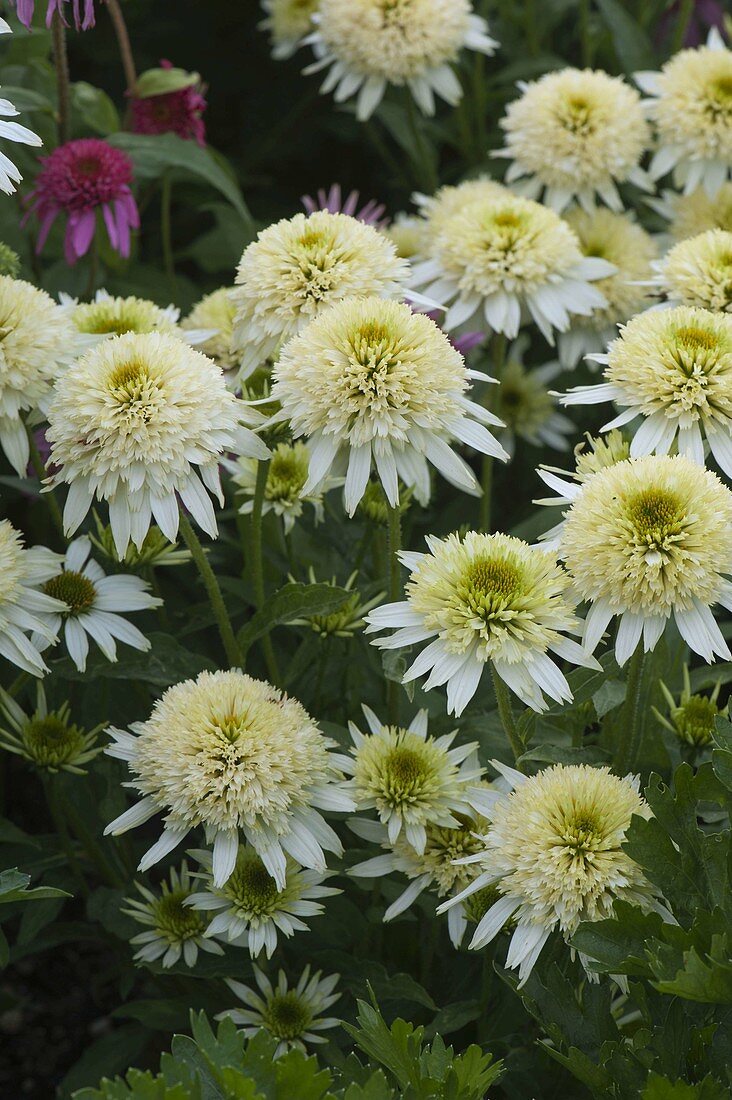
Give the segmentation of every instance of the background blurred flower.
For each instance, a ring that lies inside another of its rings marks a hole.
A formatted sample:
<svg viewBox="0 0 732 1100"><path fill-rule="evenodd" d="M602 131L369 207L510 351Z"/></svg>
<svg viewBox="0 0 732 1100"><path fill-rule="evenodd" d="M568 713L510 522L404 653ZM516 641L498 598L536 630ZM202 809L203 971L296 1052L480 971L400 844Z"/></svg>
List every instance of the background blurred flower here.
<svg viewBox="0 0 732 1100"><path fill-rule="evenodd" d="M47 0L46 14L45 18L46 26L50 26L55 13L57 12L66 24L67 3L71 3L71 8L74 24L77 30L85 30L94 26L95 22L94 0ZM32 22L35 8L35 0L11 0L15 5L18 18L24 26L30 27Z"/></svg>
<svg viewBox="0 0 732 1100"><path fill-rule="evenodd" d="M370 200L359 209L360 191L352 190L343 198L341 187L339 183L333 183L326 193L325 189L319 189L315 198L309 195L302 195L301 200L305 209L309 213L313 213L319 210L326 210L332 213L342 213L353 217L360 221L380 228L387 224L389 220L383 217L386 209L385 205L374 199Z"/></svg>
<svg viewBox="0 0 732 1100"><path fill-rule="evenodd" d="M133 132L143 134L159 134L171 132L186 140L195 140L200 147L205 147L206 130L202 115L207 106L199 75L175 68L169 60L161 59L159 69L146 71L137 81L130 104Z"/></svg>
<svg viewBox="0 0 732 1100"><path fill-rule="evenodd" d="M42 161L43 165L27 200L29 211L39 218L39 231L36 250L40 254L55 219L64 212L67 216L65 243L66 263L73 264L89 250L97 228L97 210L101 209L111 246L125 258L130 255L130 230L139 227L139 214L130 186L133 176L133 166L128 156L99 138L83 138L62 144Z"/></svg>

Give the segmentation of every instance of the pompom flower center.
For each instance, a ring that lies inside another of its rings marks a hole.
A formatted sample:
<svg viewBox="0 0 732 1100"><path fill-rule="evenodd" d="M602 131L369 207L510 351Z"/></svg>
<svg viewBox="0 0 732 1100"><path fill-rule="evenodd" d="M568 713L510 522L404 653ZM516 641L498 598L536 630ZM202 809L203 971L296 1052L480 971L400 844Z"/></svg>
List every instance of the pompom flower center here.
<svg viewBox="0 0 732 1100"><path fill-rule="evenodd" d="M269 1001L264 1016L266 1026L273 1036L281 1041L291 1041L297 1039L306 1031L312 1020L312 1013L305 1002L301 998L296 991L292 990L285 993L275 993Z"/></svg>
<svg viewBox="0 0 732 1100"><path fill-rule="evenodd" d="M245 850L238 858L235 870L225 885L224 892L239 913L246 919L250 921L269 916L279 910L284 896L278 891L276 883L266 869L261 859L252 850Z"/></svg>
<svg viewBox="0 0 732 1100"><path fill-rule="evenodd" d="M708 744L711 740L715 727L715 720L720 711L715 702L704 696L693 695L672 714L674 723L682 738L691 744L697 746Z"/></svg>
<svg viewBox="0 0 732 1100"><path fill-rule="evenodd" d="M153 915L158 930L165 935L173 942L181 942L199 937L203 934L205 926L202 918L198 912L184 904L189 892L181 890L167 893L154 902Z"/></svg>
<svg viewBox="0 0 732 1100"><path fill-rule="evenodd" d="M96 600L97 592L95 585L90 579L81 573L69 570L65 571L46 582L42 590L50 596L66 603L69 609L64 614L68 617L75 617L92 608Z"/></svg>
<svg viewBox="0 0 732 1100"><path fill-rule="evenodd" d="M520 593L522 577L520 570L509 562L487 558L473 563L468 568L464 583L464 598L467 604L481 616L490 615L497 607L501 607L515 598Z"/></svg>
<svg viewBox="0 0 732 1100"><path fill-rule="evenodd" d="M683 504L673 492L656 488L642 491L627 501L626 512L632 530L634 541L641 549L645 548L645 559L648 564L660 564L663 553L670 551L674 543L682 540L685 516Z"/></svg>
<svg viewBox="0 0 732 1100"><path fill-rule="evenodd" d="M68 725L55 715L51 714L43 718L35 718L30 720L23 730L23 740L29 754L38 765L43 766L57 767L74 758L83 744L83 738L77 727Z"/></svg>

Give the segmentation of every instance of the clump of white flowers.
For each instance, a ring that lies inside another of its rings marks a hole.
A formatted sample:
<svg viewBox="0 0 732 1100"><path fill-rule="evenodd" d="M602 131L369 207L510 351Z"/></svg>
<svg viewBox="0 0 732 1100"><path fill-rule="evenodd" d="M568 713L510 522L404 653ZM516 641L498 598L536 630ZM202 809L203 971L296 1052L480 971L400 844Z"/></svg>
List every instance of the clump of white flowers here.
<svg viewBox="0 0 732 1100"><path fill-rule="evenodd" d="M599 257L583 256L578 238L566 222L548 208L502 189L459 205L453 213L440 216L438 226L430 240L426 259L414 268L414 282L428 294L449 305L443 325L449 330L471 321L484 322L493 330L514 339L521 324L533 319L549 343L553 343L553 330L567 331L573 314L585 316L606 305L606 298L592 283L615 272L615 267Z"/></svg>
<svg viewBox="0 0 732 1100"><path fill-rule="evenodd" d="M575 664L596 666L595 660L565 634L577 632L579 624L570 595L570 579L551 554L510 536L469 532L462 538L455 533L443 540L427 536L428 553L403 552L399 557L412 570L406 586L406 601L383 605L368 614L368 633L396 628L395 634L374 640L381 649L398 649L432 639L405 673L404 683L428 674L424 690L447 683L447 712L460 715L476 691L485 667L489 665L526 705L540 712L548 707L544 695L560 703L572 698L570 686L550 655L560 656Z"/></svg>
<svg viewBox="0 0 732 1100"><path fill-rule="evenodd" d="M355 808L339 773L340 758L328 752L332 745L299 703L263 681L256 680L235 669L227 672L205 673L171 687L155 705L149 720L133 724L130 732L110 728L113 742L107 752L127 762L132 776L131 784L144 797L107 827L106 832L115 835L140 824L159 813L166 814L163 835L144 856L139 869L145 870L173 850L195 827L204 826L208 843L213 845L212 873L214 885L222 886L235 870L241 836L251 844L281 891L287 882L287 855L304 866L322 872L326 869L324 849L339 854L343 850L337 835L320 814L319 809L349 812Z"/></svg>
<svg viewBox="0 0 732 1100"><path fill-rule="evenodd" d="M498 45L488 34L487 21L474 13L470 0L353 0L345 4L340 0L321 0L315 17L316 31L306 40L312 44L317 61L304 72L329 71L321 87L323 93L333 92L337 103L357 95L356 110L358 120L367 120L380 102L389 85L406 86L422 111L430 116L435 111L435 95L454 106L462 98L462 88L453 68L463 48L468 48L490 56Z"/></svg>
<svg viewBox="0 0 732 1100"><path fill-rule="evenodd" d="M566 68L558 72L547 73L534 83L519 82L521 95L509 105L500 125L505 132L505 148L493 154L511 159L505 181L533 200L543 197L548 206L560 213L576 199L588 213L593 211L597 196L614 211L621 212L624 206L616 185L629 182L646 190L653 189L648 177L639 164L650 140L650 132L638 93L619 78L598 70Z"/></svg>
<svg viewBox="0 0 732 1100"><path fill-rule="evenodd" d="M232 345L240 363L241 378L245 378L277 352L278 348L330 305L342 299L355 296L403 297L410 270L408 263L399 257L393 244L375 228L345 214L317 211L311 215L299 214L269 226L245 249L238 267L235 287L231 295L235 310Z"/></svg>
<svg viewBox="0 0 732 1100"><path fill-rule="evenodd" d="M702 185L712 199L732 173L732 52L726 46L717 29L712 28L706 46L683 50L673 55L659 72L635 73L635 80L650 97L647 103L648 113L658 131L658 148L651 162L649 173L656 180L673 170L675 182L687 195Z"/></svg>
<svg viewBox="0 0 732 1100"><path fill-rule="evenodd" d="M481 873L457 897L442 904L443 911L487 885L495 885L499 896L479 922L470 945L474 950L486 946L509 922L513 928L506 961L508 969L518 969L519 985L525 984L548 938L556 928L568 940L582 921L597 921L611 917L616 899L651 910L656 904L655 890L622 847L633 815L649 819L651 811L640 793L638 777L617 777L606 768L577 765L551 767L530 778L514 770L496 764L513 789L497 798L490 815L490 825L483 838L483 851L464 858L479 867Z"/></svg>
<svg viewBox="0 0 732 1100"><path fill-rule="evenodd" d="M130 541L140 548L153 518L165 536L174 542L179 528L179 499L194 519L212 537L218 532L210 491L223 503L218 462L226 451L266 458L269 450L243 422L252 415L227 389L219 366L172 335L155 332L143 335L129 334L109 339L93 348L67 370L56 386L48 412L52 462L57 468L51 484L70 486L63 517L66 533L71 535L83 521L95 498L108 502L110 522L118 554L123 556Z"/></svg>
<svg viewBox="0 0 732 1100"><path fill-rule="evenodd" d="M307 436L310 453L309 477L301 492L311 494L338 463L346 466L344 496L345 508L351 516L365 492L374 465L390 504L396 507L399 497L398 480L413 488L425 500L430 492L428 461L456 487L475 492L477 487L473 472L450 446L457 440L493 457L506 458L506 453L485 425L500 423L495 416L467 396L471 376L461 355L427 315L415 313L405 304L372 297L344 300L319 316L285 346L274 369L273 397L278 401L295 437Z"/></svg>
<svg viewBox="0 0 732 1100"><path fill-rule="evenodd" d="M662 198L655 200L649 200L649 204L669 222L669 233L674 241L680 241L715 228L732 231L732 182L725 182L713 197L709 196L704 188L700 187L688 194L681 194L667 190L662 193Z"/></svg>
<svg viewBox="0 0 732 1100"><path fill-rule="evenodd" d="M25 548L20 534L8 520L0 520L0 655L24 671L40 678L48 670L41 655L41 648L56 641L56 633L47 623L46 616L59 614L67 610L67 604L43 592L43 585L60 572L61 557L43 546ZM28 635L32 631L44 640L40 648Z"/></svg>

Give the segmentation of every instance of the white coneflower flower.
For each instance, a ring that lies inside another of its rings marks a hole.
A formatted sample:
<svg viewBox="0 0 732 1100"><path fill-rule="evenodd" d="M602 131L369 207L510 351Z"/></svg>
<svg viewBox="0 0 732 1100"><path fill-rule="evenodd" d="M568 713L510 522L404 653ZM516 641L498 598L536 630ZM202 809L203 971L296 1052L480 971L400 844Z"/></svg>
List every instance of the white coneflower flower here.
<svg viewBox="0 0 732 1100"><path fill-rule="evenodd" d="M57 382L48 412L52 462L58 469L51 483L70 485L63 518L67 534L72 534L85 517L95 497L106 500L118 555L123 556L130 540L140 548L153 518L171 543L177 536L179 520L178 498L200 526L213 537L218 529L208 489L223 503L218 461L226 451L266 458L269 453L264 444L242 423L248 411L226 388L220 367L170 334L152 333L143 335L127 334L104 341L71 366Z"/></svg>
<svg viewBox="0 0 732 1100"><path fill-rule="evenodd" d="M491 56L499 44L488 36L487 21L474 13L471 0L350 0L346 5L340 0L321 0L314 21L317 30L306 40L313 46L317 61L303 71L310 73L331 67L320 89L324 94L333 91L337 103L357 95L356 114L359 121L368 119L380 102L389 85L406 86L424 114L435 114L435 95L455 106L462 97L462 89L453 67L464 47Z"/></svg>
<svg viewBox="0 0 732 1100"><path fill-rule="evenodd" d="M234 945L247 947L251 957L257 957L264 948L267 958L271 958L276 948L278 932L289 938L297 931L309 931L304 919L320 915L325 908L317 899L339 894L339 890L322 885L327 875L316 871L300 869L292 860L287 860L284 885L280 890L253 847L240 847L234 870L226 883L217 888L213 883L211 854L204 851L192 852L204 868L203 881L185 903L207 915L206 937L216 936Z"/></svg>
<svg viewBox="0 0 732 1100"><path fill-rule="evenodd" d="M579 625L567 592L571 580L556 562L553 555L508 535L469 532L462 538L454 533L443 540L428 535L429 553L402 552L400 559L412 572L406 586L407 601L383 605L369 614L367 632L397 628L395 634L374 641L380 648L395 649L432 639L406 672L404 683L429 673L424 690L447 683L448 712L460 715L476 691L484 669L490 661L497 675L529 706L538 711L548 709L544 694L561 703L572 698L566 679L552 659L550 652L575 663L596 667L597 663L576 643L563 635L578 631Z"/></svg>
<svg viewBox="0 0 732 1100"><path fill-rule="evenodd" d="M274 369L273 397L282 404L282 417L288 419L294 436L308 435L311 452L309 478L302 492L314 492L339 458L347 463L343 503L351 516L364 493L373 463L392 507L398 503L398 479L427 499L430 493L428 461L453 485L474 493L478 486L472 470L449 446L456 440L503 460L507 454L484 425L501 422L466 396L470 378L475 376L438 326L427 315L414 313L406 304L375 298L345 300L334 305L285 346Z"/></svg>
<svg viewBox="0 0 732 1100"><path fill-rule="evenodd" d="M494 404L495 411L506 427L497 434L510 456L514 457L517 436L534 446L546 445L557 450L568 450L567 436L574 434L576 430L572 421L558 411L556 398L550 394L546 385L562 371L559 362L548 363L543 366L529 369L523 365L523 356L529 345L528 337L522 334L508 350Z"/></svg>
<svg viewBox="0 0 732 1100"><path fill-rule="evenodd" d="M317 810L353 811L354 806L338 770L342 758L329 752L332 742L325 737L298 701L236 669L217 673L204 672L169 689L155 705L148 721L133 724L131 733L111 728L114 743L107 753L127 761L133 778L130 785L142 794L143 799L113 821L104 832L116 835L140 824L159 813L166 814L164 833L142 859L140 869L145 870L171 851L197 826L204 825L208 843L213 843L213 884L221 887L235 870L240 831L259 855L280 890L286 883L286 854L304 866L323 873L326 869L324 850L341 854L340 839Z"/></svg>
<svg viewBox="0 0 732 1100"><path fill-rule="evenodd" d="M365 736L352 721L348 724L354 746L348 765L343 765L344 771L353 776L349 786L358 810L375 809L391 843L401 836L420 856L425 851L428 824L455 828L460 824L456 815L469 816L484 809L490 803L480 785L483 769L478 766L475 742L451 748L458 731L438 738L428 736L428 717L426 709L419 711L406 729L383 724L369 707L361 705L370 733Z"/></svg>
<svg viewBox="0 0 732 1100"><path fill-rule="evenodd" d="M269 33L272 49L272 57L277 60L287 59L295 53L303 38L312 27L312 17L319 7L320 0L262 0L262 6L267 16L258 26Z"/></svg>
<svg viewBox="0 0 732 1100"><path fill-rule="evenodd" d="M268 468L262 508L263 515L272 510L282 520L285 533L290 533L297 519L302 517L305 503L312 506L316 525L323 520L323 497L326 492L341 483L338 479L326 477L313 492L302 492L309 478L310 450L304 443L297 441L293 443L281 443L274 447ZM237 495L247 498L238 510L243 514L249 514L253 511L258 469L257 459L239 458L236 463L224 462L237 488Z"/></svg>
<svg viewBox="0 0 732 1100"><path fill-rule="evenodd" d="M667 454L676 441L680 453L703 465L705 438L718 464L728 475L732 475L732 315L681 306L672 309L648 311L635 317L621 329L620 337L611 344L607 354L596 358L605 364L603 384L573 388L560 399L563 405L590 404L614 401L623 411L602 429L623 426L640 415L645 418L635 431L629 453L634 457L652 453Z"/></svg>
<svg viewBox="0 0 732 1100"><path fill-rule="evenodd" d="M617 334L617 327L650 304L647 288L638 284L652 276L652 261L657 253L656 243L646 231L624 214L617 214L603 207L589 213L577 209L566 215L566 220L577 236L584 255L598 257L613 265L616 271L593 284L606 300L606 305L595 310L585 319L574 321L570 330L560 333L557 341L559 361L565 369L573 369L584 355L602 352Z"/></svg>
<svg viewBox="0 0 732 1100"><path fill-rule="evenodd" d="M18 123L5 121L6 118L11 118L18 116L19 112L9 100L2 98L0 102L0 139L4 139L14 142L39 148L43 143L39 135ZM22 181L23 177L16 166L5 153L0 153L0 191L10 195L16 191L16 184ZM0 34L12 34L12 29L6 20L0 18Z"/></svg>
<svg viewBox="0 0 732 1100"><path fill-rule="evenodd" d="M732 494L716 475L683 456L651 456L623 461L594 474L578 487L558 536L558 549L572 577L573 588L581 600L591 601L584 628L584 646L593 652L613 616L620 617L614 653L622 666L636 649L642 634L645 652L654 648L672 614L686 644L710 663L716 654L728 660L731 655L710 609L716 602L732 609L732 587L725 575L732 572Z"/></svg>
<svg viewBox="0 0 732 1100"><path fill-rule="evenodd" d="M495 801L489 829L483 838L484 851L466 858L477 864L481 872L465 890L439 908L441 912L488 884L495 884L500 896L479 922L469 947L479 949L487 945L510 920L515 923L505 965L511 969L518 968L520 986L525 983L552 931L558 928L567 940L582 921L597 921L611 917L616 899L647 909L657 908L655 890L622 847L633 815L649 819L652 811L639 793L639 777L618 778L607 769L580 765L555 765L530 778L495 763L514 790Z"/></svg>
<svg viewBox="0 0 732 1100"><path fill-rule="evenodd" d="M638 93L619 77L614 77L601 70L567 68L546 74L534 82L519 82L520 97L510 103L500 125L505 132L505 148L492 154L512 160L506 175L506 184L515 184L517 191L533 199L542 198L549 207L561 213L575 198L589 213L593 210L597 196L613 210L620 212L624 207L616 185L629 182L646 190L652 190L652 184L639 164L650 141L650 131Z"/></svg>
<svg viewBox="0 0 732 1100"><path fill-rule="evenodd" d="M553 328L563 332L570 327L572 313L587 316L606 305L605 297L590 282L614 273L614 266L597 257L583 257L577 236L557 214L536 202L505 192L470 201L452 214L439 218L439 228L429 242L427 259L414 268L414 283L441 302L450 303L443 326L448 330L482 317L491 329L514 339L522 322L532 317L549 343L553 343Z"/></svg>
<svg viewBox="0 0 732 1100"><path fill-rule="evenodd" d="M66 611L66 604L42 592L42 586L58 573L62 558L45 547L25 548L19 532L6 520L0 520L0 655L28 673L39 677L48 671L38 647L27 635L31 631L42 636L45 642L54 643L57 635L47 626L46 615Z"/></svg>
<svg viewBox="0 0 732 1100"><path fill-rule="evenodd" d="M36 408L48 394L73 343L73 329L61 309L48 294L27 282L0 275L0 426L0 444L11 465L20 477L25 477L29 459L29 443L22 415Z"/></svg>
<svg viewBox="0 0 732 1100"><path fill-rule="evenodd" d="M233 324L235 312L235 307L231 297L233 288L224 286L206 295L196 304L186 318L181 321L180 326L185 336L191 332L198 336L208 334L204 339L194 341L201 352L211 358L225 371L231 370L238 365L238 359L232 348Z"/></svg>
<svg viewBox="0 0 732 1100"><path fill-rule="evenodd" d="M661 198L654 200L648 200L649 204L669 222L669 232L674 241L680 241L715 228L732 231L732 181L724 184L712 199L703 188L698 188L688 195L666 190L662 192Z"/></svg>
<svg viewBox="0 0 732 1100"><path fill-rule="evenodd" d="M410 270L407 262L399 257L393 244L377 229L347 215L318 210L311 215L298 214L268 227L245 249L239 264L232 299L235 309L232 345L239 358L243 379L277 351L278 347L334 302L353 296L403 297Z"/></svg>
<svg viewBox="0 0 732 1100"><path fill-rule="evenodd" d="M160 893L156 893L139 883L134 883L143 900L125 898L126 907L120 910L148 929L132 937L130 943L139 948L133 958L138 962L153 962L159 959L164 968L173 967L181 958L190 969L197 964L199 949L211 954L221 955L224 951L219 944L205 937L206 920L187 904L193 893L194 887L187 864L184 860L179 871L171 868L168 880L161 883Z"/></svg>
<svg viewBox="0 0 732 1100"><path fill-rule="evenodd" d="M29 716L10 695L0 688L0 721L7 723L8 729L0 724L0 747L27 760L41 771L53 773L64 771L78 775L86 774L82 765L86 764L102 751L102 746L97 745L98 735L103 727L103 723L88 732L71 722L69 704L64 702L58 709L49 711L43 686L38 682L35 710Z"/></svg>
<svg viewBox="0 0 732 1100"><path fill-rule="evenodd" d="M732 231L713 229L684 240L675 245L663 258L652 265L656 273L652 283L666 297L668 306L683 305L703 308L714 312L721 311L732 312Z"/></svg>
<svg viewBox="0 0 732 1100"><path fill-rule="evenodd" d="M386 910L383 919L386 924L406 911L425 890L431 890L439 898L451 897L462 891L480 872L479 867L461 862L466 856L475 855L483 850L482 834L488 829L488 821L481 815L461 816L456 827L427 825L424 851L418 854L402 835L392 845L389 841L387 829L378 822L356 819L350 821L349 826L359 837L381 845L385 852L350 868L349 875L362 878L381 877L397 872L405 875L409 880L408 886ZM460 946L468 921L467 909L463 902L458 902L448 911L448 928L451 941L456 948Z"/></svg>
<svg viewBox="0 0 732 1100"><path fill-rule="evenodd" d="M672 56L659 72L642 72L634 74L636 81L651 98L645 104L658 132L658 149L651 162L649 173L656 180L673 170L675 182L688 194L701 185L713 198L732 172L732 52L726 46L717 29L712 28L706 45L696 49L686 49Z"/></svg>
<svg viewBox="0 0 732 1100"><path fill-rule="evenodd" d="M502 183L488 176L478 176L454 185L444 185L431 195L415 192L411 197L427 224L423 229L423 241L427 241L441 230L445 221L477 200L492 201L503 196L510 196L511 192Z"/></svg>
<svg viewBox="0 0 732 1100"><path fill-rule="evenodd" d="M596 472L630 458L630 444L618 429L613 429L603 437L593 437L587 433L584 440L574 448L575 470L570 472L558 468L542 465L537 470L538 475L548 486L560 495L556 497L534 500L534 504L550 506L566 506L572 503L578 491L578 485L583 483ZM559 528L547 534L549 538L558 532Z"/></svg>
<svg viewBox="0 0 732 1100"><path fill-rule="evenodd" d="M77 348L82 352L110 337L131 333L144 334L156 332L177 336L192 344L201 343L210 334L205 331L191 330L184 333L178 324L181 311L172 305L164 308L147 299L131 296L112 296L104 289L98 289L92 302L81 302L63 293L59 295L60 306L71 322L78 335Z"/></svg>
<svg viewBox="0 0 732 1100"><path fill-rule="evenodd" d="M254 978L261 993L233 979L225 979L230 989L246 1005L245 1009L235 1008L219 1014L216 1019L229 1017L238 1025L242 1025L244 1034L251 1037L263 1028L278 1042L275 1059L290 1049L305 1051L307 1043L318 1044L328 1041L319 1032L339 1026L341 1020L321 1015L341 997L333 992L339 979L338 973L322 979L320 970L310 977L310 965L305 967L296 985L290 988L283 970L279 971L277 984L274 988L266 976L255 964L253 968Z"/></svg>
<svg viewBox="0 0 732 1100"><path fill-rule="evenodd" d="M398 256L404 259L410 260L422 253L424 249L426 225L424 219L416 215L411 215L404 213L398 213L388 226L382 228L381 232L394 244Z"/></svg>
<svg viewBox="0 0 732 1100"><path fill-rule="evenodd" d="M75 539L68 547L63 562L62 570L44 584L43 591L65 605L65 610L42 615L49 632L56 636L63 629L63 636L70 656L79 671L85 671L89 648L89 638L93 639L106 658L114 663L117 659L115 639L138 650L147 651L152 643L138 629L119 614L150 609L161 605L162 600L150 593L148 582L129 574L107 576L98 564L90 558L91 542L87 537ZM33 640L40 650L48 644L42 636L33 634Z"/></svg>

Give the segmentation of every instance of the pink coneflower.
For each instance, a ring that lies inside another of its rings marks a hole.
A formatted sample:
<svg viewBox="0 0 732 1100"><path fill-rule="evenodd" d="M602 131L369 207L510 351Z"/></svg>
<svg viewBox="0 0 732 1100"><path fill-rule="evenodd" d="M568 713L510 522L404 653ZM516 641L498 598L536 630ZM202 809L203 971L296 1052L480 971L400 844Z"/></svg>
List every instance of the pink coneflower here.
<svg viewBox="0 0 732 1100"><path fill-rule="evenodd" d="M130 189L133 172L132 162L124 153L100 139L86 138L68 142L58 147L46 158L28 199L29 213L35 213L39 220L39 233L36 251L41 252L56 216L65 212L68 216L65 239L65 255L67 263L73 264L88 251L95 233L97 222L97 209L101 209L111 245L123 258L130 255L130 230L139 226L139 213Z"/></svg>
<svg viewBox="0 0 732 1100"><path fill-rule="evenodd" d="M199 82L161 94L131 98L132 131L141 134L157 134L172 132L184 139L196 141L199 146L204 147L206 135L205 124L201 116L208 106ZM167 60L160 60L160 68L166 70L173 69L172 63Z"/></svg>
<svg viewBox="0 0 732 1100"><path fill-rule="evenodd" d="M66 23L65 12L65 5L71 1L74 24L77 30L86 30L95 25L94 0L47 0L46 19L46 25L50 26L54 13L58 12L62 20ZM30 27L34 14L35 0L14 0L18 18L26 27Z"/></svg>
<svg viewBox="0 0 732 1100"><path fill-rule="evenodd" d="M359 190L352 190L343 201L341 185L336 183L331 186L327 192L323 189L319 189L315 198L309 195L303 195L300 200L308 213L313 213L319 210L325 210L331 213L340 213L351 216L364 223L372 225L379 229L388 223L389 219L383 217L386 207L372 199L358 210L360 195Z"/></svg>

